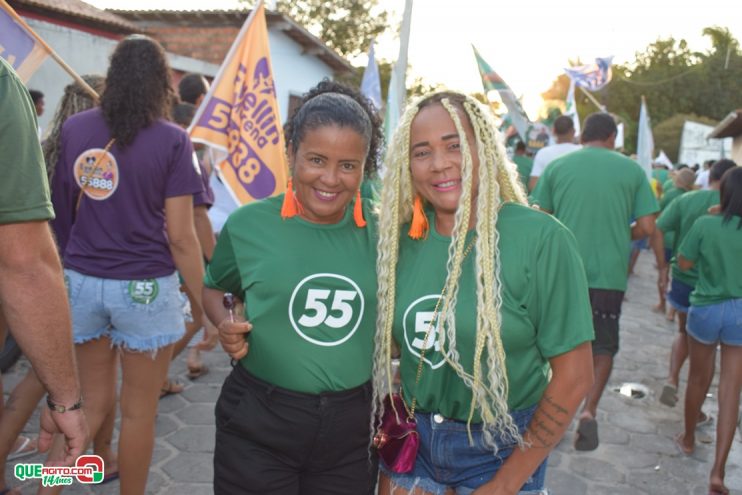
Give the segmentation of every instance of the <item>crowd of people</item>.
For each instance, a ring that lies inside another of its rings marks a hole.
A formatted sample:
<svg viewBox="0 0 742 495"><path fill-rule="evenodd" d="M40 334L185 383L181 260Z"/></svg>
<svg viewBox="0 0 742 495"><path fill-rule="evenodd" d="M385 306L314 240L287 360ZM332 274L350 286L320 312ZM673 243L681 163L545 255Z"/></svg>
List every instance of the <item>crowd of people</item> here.
<svg viewBox="0 0 742 495"><path fill-rule="evenodd" d="M86 76L99 99L70 83L41 146L31 96L3 60L0 69L0 149L20 159L5 167L0 216L0 309L33 367L11 394L0 417L0 458L29 447L19 434L45 391L47 395L37 449L49 452L48 462L72 463L91 444L109 468L105 482L119 478L121 493L144 494L154 443L154 423L159 399L184 389L167 375L173 357L187 348L188 376L194 380L208 371L199 353L214 346L217 336L233 365L215 405L214 491L218 494L545 494L547 458L577 416L574 449L591 452L600 446L597 410L619 350L619 322L632 260L632 241L646 240L656 256L660 312L668 300L679 323L660 403L676 406L683 362L689 360L683 432L675 439L682 452L693 453L696 426L711 419L701 408L713 376L717 345L721 351L716 453L709 480L709 494L726 494L725 467L737 421L742 380L742 267L742 171L729 159L712 164L705 187L688 167L649 176L635 161L613 150L618 127L609 113L590 114L578 138L571 117L558 117L554 124L555 143L530 157L521 143L509 158L490 109L465 94L441 90L409 102L390 141L384 147L380 117L368 99L342 84L324 80L308 92L284 126L290 175L285 193L235 209L216 237L206 212L216 199L208 184L213 164L205 150L194 147L185 131L209 86L200 74L183 76L176 96L164 51L155 41L137 34L117 44L106 77ZM379 197L367 199L361 189L381 175ZM408 432L389 444L388 419ZM404 443L405 462L393 462L388 452ZM117 451L110 446L117 414L121 419ZM0 493L20 493L1 479ZM48 311L33 311L40 297ZM60 487L41 487L40 492L60 492Z"/></svg>

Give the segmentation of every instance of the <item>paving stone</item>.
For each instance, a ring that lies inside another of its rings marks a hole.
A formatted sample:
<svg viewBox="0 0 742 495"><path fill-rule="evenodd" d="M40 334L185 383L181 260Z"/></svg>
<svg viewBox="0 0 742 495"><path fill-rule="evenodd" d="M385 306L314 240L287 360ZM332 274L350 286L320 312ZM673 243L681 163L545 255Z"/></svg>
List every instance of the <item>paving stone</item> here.
<svg viewBox="0 0 742 495"><path fill-rule="evenodd" d="M161 414L157 416L155 424L156 433L156 437L164 437L177 430L180 426L176 421L171 415L165 415Z"/></svg>
<svg viewBox="0 0 742 495"><path fill-rule="evenodd" d="M619 484L624 481L625 475L611 463L609 462L585 456L579 459L572 459L569 465L570 470L574 473L588 480L604 483L615 483Z"/></svg>
<svg viewBox="0 0 742 495"><path fill-rule="evenodd" d="M588 494L588 483L575 474L561 470L547 470L546 481L546 485L552 495L559 495L563 494L576 495L584 495Z"/></svg>
<svg viewBox="0 0 742 495"><path fill-rule="evenodd" d="M191 425L213 425L215 420L214 415L214 404L202 404L194 404L178 412L176 415L183 423Z"/></svg>
<svg viewBox="0 0 742 495"><path fill-rule="evenodd" d="M213 481L213 471L212 456L188 452L184 452L172 460L164 464L162 469L171 480L176 480L180 483L194 483L211 484Z"/></svg>
<svg viewBox="0 0 742 495"><path fill-rule="evenodd" d="M661 472L653 472L649 473L641 472L632 472L627 477L627 483L632 486L652 495L689 495L693 486L688 486L687 482L667 477Z"/></svg>
<svg viewBox="0 0 742 495"><path fill-rule="evenodd" d="M214 453L215 431L215 426L200 426L190 425L186 428L183 428L169 436L166 441L176 449L183 452L199 452Z"/></svg>
<svg viewBox="0 0 742 495"><path fill-rule="evenodd" d="M655 433L657 430L657 425L642 415L635 413L633 414L628 411L623 411L609 416L608 420L611 425L615 426L624 431L646 434L649 433Z"/></svg>
<svg viewBox="0 0 742 495"><path fill-rule="evenodd" d="M192 403L209 403L213 405L215 404L221 390L221 386L205 384L201 385L193 384L180 394L188 401Z"/></svg>

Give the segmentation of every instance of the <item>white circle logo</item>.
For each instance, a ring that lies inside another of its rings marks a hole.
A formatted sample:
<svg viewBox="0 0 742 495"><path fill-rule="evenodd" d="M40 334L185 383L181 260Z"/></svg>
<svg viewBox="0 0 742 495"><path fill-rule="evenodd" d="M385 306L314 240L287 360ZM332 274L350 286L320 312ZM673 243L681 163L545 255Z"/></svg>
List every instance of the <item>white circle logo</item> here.
<svg viewBox="0 0 742 495"><path fill-rule="evenodd" d="M446 363L442 350L445 342L445 333L441 331L440 313L436 316L434 321L435 306L440 298L440 294L434 294L421 297L411 303L406 310L403 317L403 330L405 343L409 351L419 359L421 350L425 349L423 361L434 369L438 369Z"/></svg>
<svg viewBox="0 0 742 495"><path fill-rule="evenodd" d="M364 313L364 299L361 290L354 281L342 275L327 273L319 273L307 277L300 281L292 293L288 310L290 322L299 336L311 343L326 347L339 345L351 338L358 328Z"/></svg>

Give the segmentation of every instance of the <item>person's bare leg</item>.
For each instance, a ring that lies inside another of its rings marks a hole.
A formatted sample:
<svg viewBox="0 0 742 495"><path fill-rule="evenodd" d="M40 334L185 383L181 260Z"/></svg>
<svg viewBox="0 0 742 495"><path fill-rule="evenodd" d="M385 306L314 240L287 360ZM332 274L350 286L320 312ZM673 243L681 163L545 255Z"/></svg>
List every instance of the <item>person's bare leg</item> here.
<svg viewBox="0 0 742 495"><path fill-rule="evenodd" d="M182 338L177 341L173 346L173 353L172 358L173 360L184 350L203 324L203 313L197 300L193 296L188 289L183 286L185 288L185 292L190 302L191 310L192 322L186 323L186 331Z"/></svg>
<svg viewBox="0 0 742 495"><path fill-rule="evenodd" d="M671 350L668 383L677 389L679 384L679 378L682 367L688 356L688 338L686 330L687 317L687 313L678 311L677 313L678 325L678 332L673 342Z"/></svg>
<svg viewBox="0 0 742 495"><path fill-rule="evenodd" d="M95 437L111 407L115 401L116 373L117 362L116 357L117 350L111 347L111 340L107 337L103 337L81 344L76 344L75 348L82 392L84 399L83 407L88 423L91 436ZM47 462L56 460L60 458L64 444L58 436L47 458ZM55 494L61 492L62 487L46 487L40 486L38 494Z"/></svg>
<svg viewBox="0 0 742 495"><path fill-rule="evenodd" d="M613 356L605 354L598 354L593 356L594 370L594 382L586 398L580 418L595 418L597 414L597 408L607 383L611 375L613 364Z"/></svg>
<svg viewBox="0 0 742 495"><path fill-rule="evenodd" d="M684 421L684 432L677 439L678 444L685 454L691 454L695 445L695 431L703 402L707 391L713 378L715 350L716 345L705 345L688 336L690 364L685 398Z"/></svg>
<svg viewBox="0 0 742 495"><path fill-rule="evenodd" d="M117 409L114 395L114 400L99 429L93 439L93 453L101 457L105 464L106 473L112 473L118 471L118 465L116 455L112 447L112 439L115 426L115 421ZM117 380L118 358L116 355L116 364L114 368L114 384Z"/></svg>
<svg viewBox="0 0 742 495"><path fill-rule="evenodd" d="M738 419L740 400L740 391L742 387L742 346L734 346L721 344L721 366L718 393L719 413L717 421L716 448L714 462L710 474L710 488L719 491L724 491L725 487L724 483L725 469L729 453L735 434L736 424Z"/></svg>
<svg viewBox="0 0 742 495"><path fill-rule="evenodd" d="M160 391L160 385L165 379L171 359L173 346L171 345L159 349L153 359L152 353L124 351L121 356L122 366L122 385L120 397L121 413L121 422L118 459L122 494L142 495L145 490L154 444L155 420Z"/></svg>
<svg viewBox="0 0 742 495"><path fill-rule="evenodd" d="M5 469L7 458L29 418L33 413L46 391L34 372L31 368L13 390L9 396L0 420L0 464ZM7 489L4 472L0 482L0 490Z"/></svg>

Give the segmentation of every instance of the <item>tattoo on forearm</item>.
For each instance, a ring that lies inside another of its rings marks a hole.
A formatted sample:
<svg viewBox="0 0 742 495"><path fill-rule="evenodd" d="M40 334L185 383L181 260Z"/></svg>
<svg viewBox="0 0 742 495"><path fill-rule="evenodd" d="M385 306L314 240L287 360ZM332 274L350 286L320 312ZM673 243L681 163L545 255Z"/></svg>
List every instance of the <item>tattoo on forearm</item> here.
<svg viewBox="0 0 742 495"><path fill-rule="evenodd" d="M560 438L569 420L568 410L554 400L551 396L545 395L542 399L529 425L527 434L531 443L532 447L543 448L552 448Z"/></svg>

